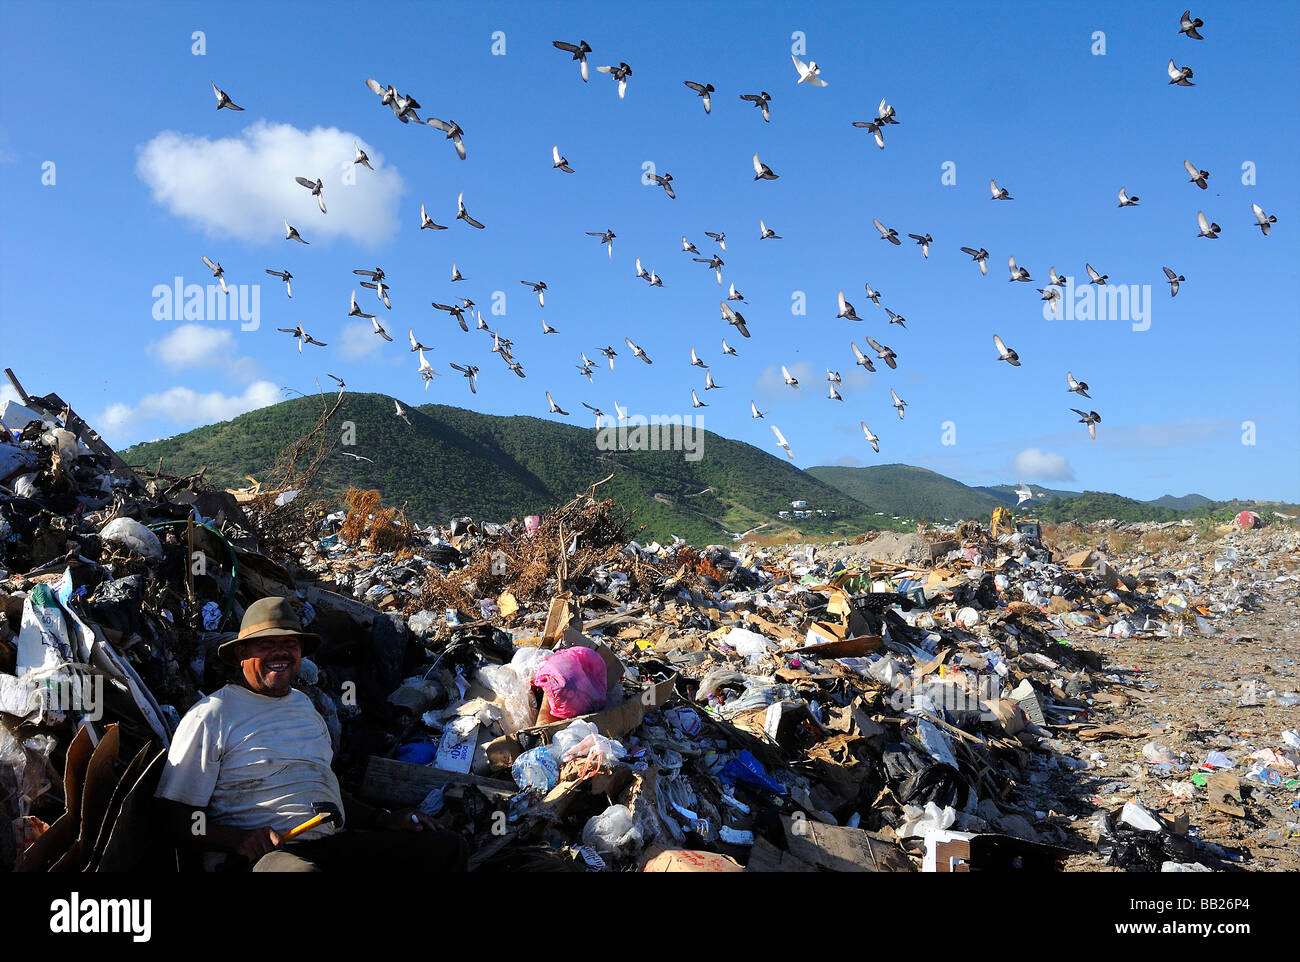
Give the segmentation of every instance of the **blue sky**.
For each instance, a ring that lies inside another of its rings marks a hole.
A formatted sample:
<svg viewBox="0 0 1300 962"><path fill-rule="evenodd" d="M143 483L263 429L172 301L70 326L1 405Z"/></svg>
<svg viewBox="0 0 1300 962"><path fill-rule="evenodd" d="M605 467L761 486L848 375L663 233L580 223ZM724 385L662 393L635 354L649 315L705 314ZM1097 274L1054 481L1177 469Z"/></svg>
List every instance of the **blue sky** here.
<svg viewBox="0 0 1300 962"><path fill-rule="evenodd" d="M506 414L547 415L547 389L578 423L591 424L580 402L646 414L701 414L706 428L780 454L768 425L780 426L800 465L910 462L975 484L1020 481L1152 498L1167 492L1300 500L1300 333L1297 324L1296 49L1300 15L1292 4L1202 4L1204 41L1178 36L1179 10L1167 4L656 5L390 4L382 15L339 4L36 4L0 10L11 46L0 73L0 249L4 358L32 392L59 391L116 446L178 433L344 376L349 388ZM1086 285L1085 262L1120 284L1150 285L1148 319L1045 320L1038 295L1050 266ZM158 320L161 287L212 282L201 256L222 262L230 285L260 285L258 327L213 318ZM416 97L426 115L459 122L469 152L462 162L438 130L401 124L362 83L369 76ZM470 296L492 326L512 338L527 379L509 373L482 332L465 333L430 303ZM351 270L382 265L394 305L378 314L396 342L384 344L346 315L351 289L367 312L378 304ZM630 63L627 97L594 68L586 85L555 39L589 42L591 64ZM898 371L854 369L850 343L869 334L898 352ZM742 291L752 339L742 339L718 317L727 282ZM871 119L882 95L898 112L881 151L852 121ZM828 87L797 86L791 53L799 34ZM441 375L426 393L405 342L412 326ZM679 248L681 235L724 259L723 286ZM620 349L615 372L598 366L590 385L574 365L606 343ZM644 163L673 174L677 200L640 181ZM329 346L299 352L278 328L299 324ZM447 362L479 364L479 393L472 396ZM909 324L903 331L865 298L866 282ZM1195 69L1193 88L1167 84L1168 59ZM324 179L327 215L292 175ZM1067 369L1092 386L1086 406L1065 390ZM1279 219L1268 238L1253 226L1252 201ZM1019 369L996 361L995 332L1021 355ZM1223 227L1218 241L1196 237L1198 209ZM825 368L843 372L842 403L826 399ZM771 124L739 93L771 92ZM862 323L835 318L838 289L855 304ZM1184 159L1212 173L1205 192L1187 182ZM1101 412L1096 442L1068 408ZM714 83L712 114L682 82ZM1009 283L1008 254L1031 271L1035 284ZM1171 301L1161 268L1168 264L1188 279ZM688 362L691 345L710 364L718 391ZM901 248L880 241L872 217L905 235ZM212 80L246 110L216 111ZM454 220L459 191L484 232ZM636 256L665 283L653 290L635 276ZM615 230L614 259L584 231ZM376 170L347 166L357 137ZM959 247L989 249L986 278ZM448 231L418 230L421 201ZM576 173L551 170L550 145L557 143ZM781 179L753 181L755 151ZM310 247L284 241L281 217L298 227ZM264 268L293 272L293 300ZM520 280L549 284L544 311ZM989 177L1010 189L1014 202L990 200ZM881 438L879 456L862 441L861 419ZM625 335L645 347L653 366L630 357ZM928 260L905 234L934 235ZM909 403L901 423L890 403L891 386ZM782 363L801 379L798 392L781 384ZM759 241L760 217L783 238ZM1141 204L1117 209L1121 185ZM704 231L726 231L726 253ZM710 407L691 411L692 386ZM453 260L468 280L450 283ZM723 336L740 356L721 356ZM768 417L750 419L751 398Z"/></svg>

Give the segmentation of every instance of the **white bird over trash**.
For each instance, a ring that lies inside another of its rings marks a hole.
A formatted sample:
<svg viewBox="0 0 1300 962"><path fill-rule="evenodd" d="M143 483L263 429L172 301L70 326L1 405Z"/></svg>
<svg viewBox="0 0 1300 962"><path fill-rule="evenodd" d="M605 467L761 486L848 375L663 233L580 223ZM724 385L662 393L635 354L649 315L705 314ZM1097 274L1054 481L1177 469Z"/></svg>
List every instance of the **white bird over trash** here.
<svg viewBox="0 0 1300 962"><path fill-rule="evenodd" d="M1033 499L1034 496L1032 491L1023 481L1021 487L1016 489L1014 493L1018 496L1017 506Z"/></svg>
<svg viewBox="0 0 1300 962"><path fill-rule="evenodd" d="M467 379L472 393L476 393L476 381L479 368L474 365L470 365L462 366L452 362L450 366L461 373Z"/></svg>
<svg viewBox="0 0 1300 962"><path fill-rule="evenodd" d="M725 300L720 302L720 309L722 318L732 325L736 327L743 337L750 337L744 316L730 307Z"/></svg>
<svg viewBox="0 0 1300 962"><path fill-rule="evenodd" d="M452 282L460 281L465 279L463 275L458 270L456 262L453 262L453 268L451 278Z"/></svg>
<svg viewBox="0 0 1300 962"><path fill-rule="evenodd" d="M875 372L875 366L871 359L865 355L855 342L851 342L851 346L855 357L855 365L862 366L867 370L871 372Z"/></svg>
<svg viewBox="0 0 1300 962"><path fill-rule="evenodd" d="M717 233L709 231L705 231L704 233L718 244L721 250L725 252L726 250L726 236L725 232Z"/></svg>
<svg viewBox="0 0 1300 962"><path fill-rule="evenodd" d="M1221 229L1217 223L1211 223L1202 211L1198 211L1197 220L1199 228L1198 237L1205 237L1211 239L1217 239Z"/></svg>
<svg viewBox="0 0 1300 962"><path fill-rule="evenodd" d="M738 356L734 348L730 347L723 337L721 350L724 355Z"/></svg>
<svg viewBox="0 0 1300 962"><path fill-rule="evenodd" d="M1203 22L1199 17L1194 19L1190 16L1190 10L1185 10L1180 19L1180 26L1179 33L1194 39L1204 39L1202 35L1197 32L1197 29L1203 26Z"/></svg>
<svg viewBox="0 0 1300 962"><path fill-rule="evenodd" d="M578 44L561 41L553 41L553 46L572 54L571 60L579 62L580 66L580 74L584 82L588 82L589 76L586 54L592 52L592 49L585 40L580 40Z"/></svg>
<svg viewBox="0 0 1300 962"><path fill-rule="evenodd" d="M799 384L798 379L791 375L787 368L782 364L781 369L782 376L785 384L794 388L797 389Z"/></svg>
<svg viewBox="0 0 1300 962"><path fill-rule="evenodd" d="M1274 215L1266 215L1262 208L1256 203L1251 203L1251 209L1256 221L1256 226L1260 228L1263 235L1266 236L1270 233L1271 225L1277 222L1277 217Z"/></svg>
<svg viewBox="0 0 1300 962"><path fill-rule="evenodd" d="M597 66L597 71L610 75L617 83L618 95L619 99L624 99L625 94L627 87L627 78L631 75L632 71L631 67L625 62L620 62L619 66Z"/></svg>
<svg viewBox="0 0 1300 962"><path fill-rule="evenodd" d="M996 200L1014 200L1005 187L999 188L994 179L990 179L990 183L991 199Z"/></svg>
<svg viewBox="0 0 1300 962"><path fill-rule="evenodd" d="M729 300L744 302L744 297L735 286L734 282L729 283L729 291L726 299Z"/></svg>
<svg viewBox="0 0 1300 962"><path fill-rule="evenodd" d="M1186 278L1167 267L1162 267L1163 271L1171 288L1171 297L1176 296L1180 288L1180 283L1185 282Z"/></svg>
<svg viewBox="0 0 1300 962"><path fill-rule="evenodd" d="M289 225L286 219L284 222L285 230L285 240L294 240L305 245L310 244L303 239L296 228Z"/></svg>
<svg viewBox="0 0 1300 962"><path fill-rule="evenodd" d="M422 348L419 351L419 365L418 372L422 377L425 383L423 388L427 391L432 378L438 374L425 357Z"/></svg>
<svg viewBox="0 0 1300 962"><path fill-rule="evenodd" d="M684 252L699 253L698 249L691 241L690 243L684 235L682 238L682 251Z"/></svg>
<svg viewBox="0 0 1300 962"><path fill-rule="evenodd" d="M751 408L751 418L754 419L763 418L766 412L762 412L758 410L754 402L751 400L750 404Z"/></svg>
<svg viewBox="0 0 1300 962"><path fill-rule="evenodd" d="M560 414L568 417L569 412L563 410L553 399L549 391L546 391L546 396L550 409L550 413Z"/></svg>
<svg viewBox="0 0 1300 962"><path fill-rule="evenodd" d="M217 100L217 110L225 108L237 111L242 111L245 109L234 103L225 91L218 89L214 82L210 82L215 96Z"/></svg>
<svg viewBox="0 0 1300 962"><path fill-rule="evenodd" d="M774 230L768 227L765 223L763 219L760 219L760 239L781 239L781 235L776 234Z"/></svg>
<svg viewBox="0 0 1300 962"><path fill-rule="evenodd" d="M719 385L714 382L712 377L711 370L706 370L706 377L705 390L719 389L724 386Z"/></svg>
<svg viewBox="0 0 1300 962"><path fill-rule="evenodd" d="M774 433L777 440L777 445L783 449L790 460L794 460L794 456L787 441L778 428L774 425L769 425Z"/></svg>
<svg viewBox="0 0 1300 962"><path fill-rule="evenodd" d="M909 233L909 237L915 240L922 250L923 257L928 259L930 245L933 241L932 236L928 233L924 235Z"/></svg>
<svg viewBox="0 0 1300 962"><path fill-rule="evenodd" d="M209 259L206 255L202 255L202 259L205 264L212 272L214 278L218 280L223 294L228 294L229 292L224 276L224 269L219 262L215 263Z"/></svg>
<svg viewBox="0 0 1300 962"><path fill-rule="evenodd" d="M407 416L408 410L398 401L395 399L395 412L396 416L404 420L410 427L410 422Z"/></svg>
<svg viewBox="0 0 1300 962"><path fill-rule="evenodd" d="M350 452L342 451L341 454L345 456L350 457L358 461L364 461L370 463L374 463L372 459Z"/></svg>
<svg viewBox="0 0 1300 962"><path fill-rule="evenodd" d="M548 324L546 320L542 318L542 330L544 335L557 333L557 329Z"/></svg>
<svg viewBox="0 0 1300 962"><path fill-rule="evenodd" d="M690 349L691 365L703 368L707 368L709 366L699 358L693 346Z"/></svg>
<svg viewBox="0 0 1300 962"><path fill-rule="evenodd" d="M553 161L553 169L558 169L562 171L571 173L575 171L569 164L566 157L561 156L558 150L558 145L553 145L552 151Z"/></svg>
<svg viewBox="0 0 1300 962"><path fill-rule="evenodd" d="M1193 70L1189 66L1177 67L1172 57L1168 62L1167 71L1170 85L1193 86L1191 79L1194 75Z"/></svg>
<svg viewBox="0 0 1300 962"><path fill-rule="evenodd" d="M632 342L629 338L625 337L625 342L634 355L642 360L649 365L653 363L643 349Z"/></svg>
<svg viewBox="0 0 1300 962"><path fill-rule="evenodd" d="M1095 428L1096 424L1101 422L1101 416L1094 411L1086 412L1075 409L1070 409L1075 413L1080 415L1079 423L1083 423L1087 425L1090 436L1094 441L1096 438L1096 432Z"/></svg>
<svg viewBox="0 0 1300 962"><path fill-rule="evenodd" d="M522 281L519 283L531 288L534 293L537 293L539 300L539 306L544 307L544 293L548 288L544 281L534 282Z"/></svg>
<svg viewBox="0 0 1300 962"><path fill-rule="evenodd" d="M792 60L798 75L796 83L806 83L812 86L824 87L828 83L820 78L820 68L816 61L811 60L806 64L796 56L792 54Z"/></svg>
<svg viewBox="0 0 1300 962"><path fill-rule="evenodd" d="M374 170L369 161L368 155L359 145L358 141L354 138L354 145L355 157L353 161L354 165L359 164L366 166L369 169Z"/></svg>
<svg viewBox="0 0 1300 962"><path fill-rule="evenodd" d="M612 260L612 249L613 241L617 235L611 229L601 232L584 232L589 236L595 237L599 238L601 243L607 246L608 258Z"/></svg>
<svg viewBox="0 0 1300 962"><path fill-rule="evenodd" d="M1138 202L1140 198L1136 195L1130 197L1127 193L1125 187L1121 187L1117 195L1119 202L1117 206L1121 208L1125 207L1138 206Z"/></svg>
<svg viewBox="0 0 1300 962"><path fill-rule="evenodd" d="M897 369L896 359L897 355L890 348L875 341L871 336L867 335L865 339L870 347L877 352L877 358L884 361L889 368Z"/></svg>
<svg viewBox="0 0 1300 962"><path fill-rule="evenodd" d="M1197 186L1204 190L1208 189L1208 179L1210 175L1208 171L1199 169L1189 161L1185 160L1184 166L1189 175L1189 182L1197 184Z"/></svg>
<svg viewBox="0 0 1300 962"><path fill-rule="evenodd" d="M694 408L698 408L706 406L710 406L707 403L700 400L694 388L691 389L692 401L692 405Z"/></svg>
<svg viewBox="0 0 1300 962"><path fill-rule="evenodd" d="M373 333L379 336L384 340L390 343L393 339L385 330L377 319L372 316L371 317L373 328Z"/></svg>
<svg viewBox="0 0 1300 962"><path fill-rule="evenodd" d="M317 200L319 208L323 214L327 212L323 196L323 182L318 178L314 181L298 175L295 179L299 184L308 189Z"/></svg>
<svg viewBox="0 0 1300 962"><path fill-rule="evenodd" d="M415 352L425 350L432 350L432 348L424 345L417 340L413 332L413 328L408 328L408 335L410 343L410 352L414 353Z"/></svg>
<svg viewBox="0 0 1300 962"><path fill-rule="evenodd" d="M1010 281L1030 282L1032 280L1029 272L1024 268L1017 266L1014 256L1010 256L1008 261L1010 273Z"/></svg>
<svg viewBox="0 0 1300 962"><path fill-rule="evenodd" d="M900 246L901 242L898 238L896 229L886 227L877 219L873 219L873 223L875 227L881 235L881 239L888 241L896 246Z"/></svg>
<svg viewBox="0 0 1300 962"><path fill-rule="evenodd" d="M1090 284L1101 285L1105 284L1109 275L1099 274L1090 264L1086 263L1085 267L1090 279Z"/></svg>
<svg viewBox="0 0 1300 962"><path fill-rule="evenodd" d="M614 369L614 359L617 355L617 351L611 347L613 346L607 346L600 349L600 353L608 359L609 367L612 372Z"/></svg>
<svg viewBox="0 0 1300 962"><path fill-rule="evenodd" d="M856 313L854 306L846 300L843 290L838 291L838 312L835 317L858 321L862 320Z"/></svg>
<svg viewBox="0 0 1300 962"><path fill-rule="evenodd" d="M1020 363L1017 352L1007 347L1000 337L996 333L993 337L995 346L999 353L999 360L1007 361L1011 366L1020 366Z"/></svg>
<svg viewBox="0 0 1300 962"><path fill-rule="evenodd" d="M904 410L907 405L907 403L898 396L893 388L891 387L892 404L896 408L900 420L904 419Z"/></svg>
<svg viewBox="0 0 1300 962"><path fill-rule="evenodd" d="M288 270L278 271L266 268L265 272L269 275L279 277L285 283L287 296L292 298L291 283L293 276Z"/></svg>
<svg viewBox="0 0 1300 962"><path fill-rule="evenodd" d="M885 145L883 137L882 124L879 120L874 121L858 121L852 122L852 126L867 129L872 135L878 147L883 150Z"/></svg>
<svg viewBox="0 0 1300 962"><path fill-rule="evenodd" d="M484 229L484 225L469 215L463 201L463 190L458 196L458 210L457 219L463 220L469 225L479 229Z"/></svg>
<svg viewBox="0 0 1300 962"><path fill-rule="evenodd" d="M761 162L757 153L753 154L753 165L755 172L754 180L776 180L780 176L773 172L771 168Z"/></svg>
<svg viewBox="0 0 1300 962"><path fill-rule="evenodd" d="M304 330L300 322L295 329L276 328L278 331L292 334L298 342L298 350L301 355L304 343L311 344L322 347L327 346L326 342L321 342L313 338L308 334Z"/></svg>
<svg viewBox="0 0 1300 962"><path fill-rule="evenodd" d="M744 94L740 95L740 99L751 102L760 109L762 115L765 122L770 122L770 106L771 96L766 91L762 91L758 94Z"/></svg>
<svg viewBox="0 0 1300 962"><path fill-rule="evenodd" d="M356 301L355 294L355 289L351 293L350 309L347 316L354 316L369 319L373 319L375 315L364 312L359 306Z"/></svg>
<svg viewBox="0 0 1300 962"><path fill-rule="evenodd" d="M1078 393L1081 397L1090 398L1088 393L1089 387L1087 382L1077 381L1072 374L1072 372L1067 371L1067 376L1068 392Z"/></svg>
<svg viewBox="0 0 1300 962"><path fill-rule="evenodd" d="M836 388L834 382L827 385L829 389L828 399L837 400L843 401L843 399Z"/></svg>
<svg viewBox="0 0 1300 962"><path fill-rule="evenodd" d="M425 120L428 125L445 132L445 140L451 140L454 148L460 159L465 160L467 155L466 149L462 139L464 131L455 121L443 121L436 118L430 117Z"/></svg>
<svg viewBox="0 0 1300 962"><path fill-rule="evenodd" d="M876 453L879 453L878 437L874 435L864 421L859 421L864 434L865 439L870 443Z"/></svg>
<svg viewBox="0 0 1300 962"><path fill-rule="evenodd" d="M873 290L869 282L865 284L866 297L871 300L875 306L880 307L880 301L879 299L881 295L879 291Z"/></svg>
<svg viewBox="0 0 1300 962"><path fill-rule="evenodd" d="M701 84L696 81L683 81L686 86L696 92L702 100L706 114L711 113L711 93L717 89L711 84Z"/></svg>

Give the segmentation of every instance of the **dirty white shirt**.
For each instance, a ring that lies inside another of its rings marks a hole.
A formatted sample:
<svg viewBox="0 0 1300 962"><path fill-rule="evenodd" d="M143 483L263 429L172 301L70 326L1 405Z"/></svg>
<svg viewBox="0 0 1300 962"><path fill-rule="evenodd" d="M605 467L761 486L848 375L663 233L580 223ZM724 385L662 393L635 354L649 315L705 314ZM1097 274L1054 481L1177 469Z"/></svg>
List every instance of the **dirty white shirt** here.
<svg viewBox="0 0 1300 962"><path fill-rule="evenodd" d="M156 795L197 808L204 808L211 823L246 829L268 827L281 834L314 816L313 803L330 802L344 811L338 781L331 768L332 746L326 725L306 694L296 689L282 697L265 696L231 683L192 706L176 729ZM333 834L339 826L327 823L301 835L295 841L307 841Z"/></svg>

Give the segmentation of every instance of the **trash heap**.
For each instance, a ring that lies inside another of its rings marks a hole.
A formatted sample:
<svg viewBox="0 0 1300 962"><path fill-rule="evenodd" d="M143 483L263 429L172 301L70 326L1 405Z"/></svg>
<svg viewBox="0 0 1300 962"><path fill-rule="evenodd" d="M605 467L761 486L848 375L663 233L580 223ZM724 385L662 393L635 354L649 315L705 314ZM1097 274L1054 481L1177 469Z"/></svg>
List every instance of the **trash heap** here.
<svg viewBox="0 0 1300 962"><path fill-rule="evenodd" d="M181 714L230 678L215 654L255 599L282 594L324 642L297 682L327 721L343 786L375 804L417 806L471 839L471 869L486 871L887 871L1054 870L1085 857L1134 870L1225 870L1250 857L1199 839L1187 820L1088 782L1107 761L1094 743L1141 736L1118 721L1137 682L1106 658L1117 640L1209 638L1220 616L1295 591L1295 532L1242 531L1207 571L1187 544L1161 554L1112 557L1102 544L1067 554L1020 533L992 538L980 525L822 546L641 544L619 507L591 491L546 514L498 524L456 518L444 527L417 529L372 492L352 491L337 505L299 489L210 491L200 475L178 479L126 465L53 394L4 409L0 451L0 805L14 832L0 832L0 867L65 870L175 867L147 817L162 755ZM1213 784L1215 801L1250 809L1296 796L1297 735L1289 730L1250 759L1260 780ZM1257 567L1275 555L1291 559L1286 571Z"/></svg>

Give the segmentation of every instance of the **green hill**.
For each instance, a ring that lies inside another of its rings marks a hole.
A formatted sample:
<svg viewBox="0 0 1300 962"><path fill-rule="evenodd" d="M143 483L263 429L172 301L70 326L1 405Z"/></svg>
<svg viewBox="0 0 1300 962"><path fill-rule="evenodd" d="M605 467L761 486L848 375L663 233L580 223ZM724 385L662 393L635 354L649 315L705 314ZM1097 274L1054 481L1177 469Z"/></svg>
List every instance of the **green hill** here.
<svg viewBox="0 0 1300 962"><path fill-rule="evenodd" d="M974 488L927 469L901 464L863 467L818 466L807 469L807 473L826 482L851 498L889 514L940 521L944 520L987 519L996 506L1008 503L1006 498L979 488ZM1016 496L1010 495L1010 503L1015 504Z"/></svg>
<svg viewBox="0 0 1300 962"><path fill-rule="evenodd" d="M1185 510L1199 508L1211 504L1211 499L1195 493L1191 493L1181 497L1177 497L1167 494L1146 503L1154 506L1171 508L1177 510Z"/></svg>
<svg viewBox="0 0 1300 962"><path fill-rule="evenodd" d="M979 486L976 490L984 491L998 498L1011 507L1015 507L1019 496L1015 493L1020 484L1006 484L990 486ZM1035 495L1034 504L1040 504L1045 500L1056 498L1069 498L1078 497L1082 492L1047 488L1037 484L1029 484ZM1040 499L1038 495L1047 496Z"/></svg>
<svg viewBox="0 0 1300 962"><path fill-rule="evenodd" d="M442 523L461 514L480 520L506 520L559 505L612 473L614 477L597 490L635 513L634 524L647 526L641 537L665 540L673 534L697 544L728 540L728 534L765 525L761 534L853 534L881 525L873 510L779 458L750 445L705 432L700 460L686 461L683 451L601 451L595 429L521 416L499 417L442 405L426 405L410 410L410 426L395 416L392 398L375 394L348 394L334 421L341 440L316 478L323 494L338 495L350 485L380 490L387 505L403 506L416 524ZM161 457L165 474L184 475L205 467L211 484L242 487L247 475L264 479L281 448L308 430L322 411L319 397L292 399L172 438L133 446L120 453L128 464L153 469ZM797 521L777 518L796 499L826 513ZM341 436L350 429L356 444L344 447ZM370 458L372 463L347 457L344 451Z"/></svg>

